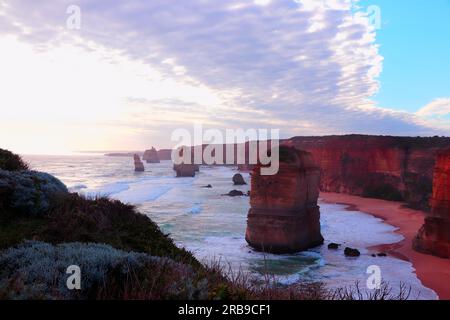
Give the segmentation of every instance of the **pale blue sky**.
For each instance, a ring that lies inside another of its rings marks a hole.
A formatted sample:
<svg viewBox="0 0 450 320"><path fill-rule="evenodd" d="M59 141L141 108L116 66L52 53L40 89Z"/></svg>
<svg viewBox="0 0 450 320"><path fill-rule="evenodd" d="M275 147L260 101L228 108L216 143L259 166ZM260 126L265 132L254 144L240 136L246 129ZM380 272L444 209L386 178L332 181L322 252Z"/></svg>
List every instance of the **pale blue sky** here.
<svg viewBox="0 0 450 320"><path fill-rule="evenodd" d="M366 8L370 5L378 5L381 10L381 29L377 31L377 41L380 45L380 53L384 58L383 71L380 77L381 87L375 98L382 107L404 110L415 112L434 99L440 97L450 97L450 0L442 0L421 1L417 0L364 0L359 4Z"/></svg>

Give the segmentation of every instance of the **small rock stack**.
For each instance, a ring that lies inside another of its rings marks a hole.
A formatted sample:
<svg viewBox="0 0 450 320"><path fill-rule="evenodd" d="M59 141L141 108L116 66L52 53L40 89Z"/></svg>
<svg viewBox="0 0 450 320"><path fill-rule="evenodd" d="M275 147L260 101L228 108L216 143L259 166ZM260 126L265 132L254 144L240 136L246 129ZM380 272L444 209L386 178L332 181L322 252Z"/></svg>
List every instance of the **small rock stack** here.
<svg viewBox="0 0 450 320"><path fill-rule="evenodd" d="M433 193L431 201L432 210L430 215L425 218L425 223L420 230L413 243L415 249L420 252L431 254L444 258L450 258L450 149L438 153L434 172L433 185Z"/></svg>
<svg viewBox="0 0 450 320"><path fill-rule="evenodd" d="M200 171L199 170L199 166L195 164L188 164L183 163L179 164L174 164L173 169L175 172L176 170L176 176L179 177L194 177L196 172Z"/></svg>
<svg viewBox="0 0 450 320"><path fill-rule="evenodd" d="M137 172L141 172L145 171L145 169L143 163L140 159L139 155L138 154L134 154L134 159L135 171Z"/></svg>
<svg viewBox="0 0 450 320"><path fill-rule="evenodd" d="M308 249L323 244L323 238L320 231L320 212L317 203L319 194L320 174L320 169L315 163L310 153L298 150L292 147L286 147L280 146L280 164L278 174L271 176L264 176L260 174L260 165L255 166L251 175L250 209L248 215L246 235L246 241L256 250L274 253L293 253Z"/></svg>
<svg viewBox="0 0 450 320"><path fill-rule="evenodd" d="M232 179L234 185L246 185L246 183L243 177L240 173L238 173L234 175Z"/></svg>

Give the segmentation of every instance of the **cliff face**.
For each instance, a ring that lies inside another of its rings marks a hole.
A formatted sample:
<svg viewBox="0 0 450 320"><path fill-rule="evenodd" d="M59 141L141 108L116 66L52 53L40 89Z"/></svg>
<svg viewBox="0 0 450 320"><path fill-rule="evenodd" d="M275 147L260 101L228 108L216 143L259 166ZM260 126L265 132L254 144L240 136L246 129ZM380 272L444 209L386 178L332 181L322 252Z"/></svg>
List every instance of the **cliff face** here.
<svg viewBox="0 0 450 320"><path fill-rule="evenodd" d="M159 163L160 161L159 156L158 158L158 153L154 147L153 146L150 150L146 150L142 158L148 163Z"/></svg>
<svg viewBox="0 0 450 320"><path fill-rule="evenodd" d="M157 151L157 153L159 160L171 160L171 157L172 149L161 149Z"/></svg>
<svg viewBox="0 0 450 320"><path fill-rule="evenodd" d="M433 193L431 201L432 210L430 215L426 217L424 225L419 232L414 242L414 248L419 251L435 255L446 258L450 258L450 149L449 149L438 154L434 172L433 189Z"/></svg>
<svg viewBox="0 0 450 320"><path fill-rule="evenodd" d="M429 211L429 201L432 191L432 179L436 153L446 147L450 146L450 138L417 138L351 135L351 136L309 137L297 137L283 141L283 143L312 153L322 171L321 190L392 200L405 201L412 207Z"/></svg>
<svg viewBox="0 0 450 320"><path fill-rule="evenodd" d="M323 240L320 230L320 213L317 204L319 193L320 170L314 162L310 153L284 147L285 158L280 157L280 170L275 176L260 176L260 166L255 166L251 178L250 208L247 223L246 240L253 247L264 252L282 253L295 252L307 249L322 244Z"/></svg>

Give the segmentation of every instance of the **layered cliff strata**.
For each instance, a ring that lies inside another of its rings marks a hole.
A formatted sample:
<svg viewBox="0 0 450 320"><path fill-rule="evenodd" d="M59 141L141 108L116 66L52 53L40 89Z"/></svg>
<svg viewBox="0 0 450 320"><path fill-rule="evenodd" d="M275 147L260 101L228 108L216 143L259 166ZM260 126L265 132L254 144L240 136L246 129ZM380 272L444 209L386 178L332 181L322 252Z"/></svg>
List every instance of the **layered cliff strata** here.
<svg viewBox="0 0 450 320"><path fill-rule="evenodd" d="M436 164L434 171L433 189L433 193L431 201L431 214L425 218L425 222L414 241L414 248L418 251L431 254L445 258L450 258L450 149L449 149L438 154Z"/></svg>
<svg viewBox="0 0 450 320"><path fill-rule="evenodd" d="M317 203L319 194L320 170L314 162L310 153L292 148L284 148L280 149L280 168L278 174L271 176L264 176L260 174L260 166L254 166L251 177L250 209L248 215L246 235L246 241L257 250L275 253L289 253L301 251L322 244L323 240L320 230L320 212Z"/></svg>

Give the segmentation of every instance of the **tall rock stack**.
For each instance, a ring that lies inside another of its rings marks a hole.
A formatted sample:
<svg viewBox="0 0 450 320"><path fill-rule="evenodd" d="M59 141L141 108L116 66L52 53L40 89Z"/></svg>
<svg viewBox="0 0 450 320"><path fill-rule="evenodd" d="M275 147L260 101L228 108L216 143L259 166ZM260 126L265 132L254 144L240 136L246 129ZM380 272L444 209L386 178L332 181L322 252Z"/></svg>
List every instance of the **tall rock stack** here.
<svg viewBox="0 0 450 320"><path fill-rule="evenodd" d="M445 258L450 258L450 149L449 149L438 154L436 164L434 171L433 192L431 203L432 210L430 215L426 217L425 222L414 241L414 248L418 251L431 254Z"/></svg>
<svg viewBox="0 0 450 320"><path fill-rule="evenodd" d="M144 160L148 163L160 163L160 161L157 150L153 147L149 150L147 150L144 152L143 159Z"/></svg>
<svg viewBox="0 0 450 320"><path fill-rule="evenodd" d="M246 241L257 250L274 253L294 253L314 247L323 243L323 238L320 231L320 212L317 203L319 194L320 174L320 169L315 163L310 153L298 150L292 147L286 147L280 146L280 165L279 172L272 176L264 176L260 174L260 165L255 166L251 175L250 209L248 215L246 237Z"/></svg>
<svg viewBox="0 0 450 320"><path fill-rule="evenodd" d="M138 154L134 154L134 159L135 171L137 172L141 172L145 171L144 165L143 164Z"/></svg>

